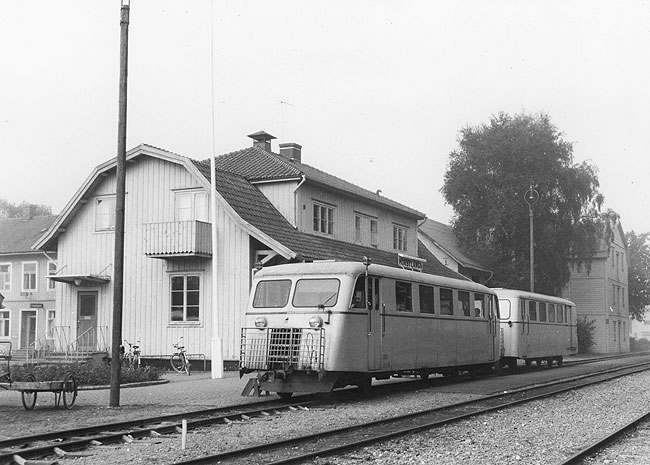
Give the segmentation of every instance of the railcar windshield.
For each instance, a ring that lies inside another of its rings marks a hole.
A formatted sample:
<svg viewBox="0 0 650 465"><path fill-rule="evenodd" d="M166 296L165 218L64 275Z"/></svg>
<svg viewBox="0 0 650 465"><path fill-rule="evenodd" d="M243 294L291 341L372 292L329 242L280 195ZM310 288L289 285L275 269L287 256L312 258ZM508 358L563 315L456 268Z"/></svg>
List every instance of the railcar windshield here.
<svg viewBox="0 0 650 465"><path fill-rule="evenodd" d="M340 285L340 280L332 278L325 279L301 279L297 281L293 299L293 307L316 307L321 306L328 307L332 307L337 304Z"/></svg>
<svg viewBox="0 0 650 465"><path fill-rule="evenodd" d="M268 280L260 281L257 285L253 301L253 308L278 308L286 306L288 302L291 285L291 281L287 279L288 280Z"/></svg>

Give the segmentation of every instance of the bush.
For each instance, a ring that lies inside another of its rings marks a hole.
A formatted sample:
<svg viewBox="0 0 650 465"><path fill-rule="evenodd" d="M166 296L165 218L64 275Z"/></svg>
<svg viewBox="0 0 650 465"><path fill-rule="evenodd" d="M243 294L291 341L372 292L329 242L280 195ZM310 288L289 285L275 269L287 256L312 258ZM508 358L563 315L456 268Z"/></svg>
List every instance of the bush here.
<svg viewBox="0 0 650 465"><path fill-rule="evenodd" d="M51 364L46 364L33 366L23 365L11 365L11 374L12 380L17 381L25 380L28 373L33 373L38 381L46 381L63 380L66 373L71 372L76 379L79 385L106 385L110 384L111 374L111 367L104 361L92 361L81 363ZM146 366L138 369L131 367L122 367L121 383L129 383L160 380L163 370L155 367Z"/></svg>
<svg viewBox="0 0 650 465"><path fill-rule="evenodd" d="M630 352L643 352L650 351L650 341L645 338L638 339L634 338L630 338Z"/></svg>
<svg viewBox="0 0 650 465"><path fill-rule="evenodd" d="M595 344L593 334L596 320L595 319L588 322L585 315L582 319L578 318L577 323L578 353L583 354L588 352L591 347Z"/></svg>

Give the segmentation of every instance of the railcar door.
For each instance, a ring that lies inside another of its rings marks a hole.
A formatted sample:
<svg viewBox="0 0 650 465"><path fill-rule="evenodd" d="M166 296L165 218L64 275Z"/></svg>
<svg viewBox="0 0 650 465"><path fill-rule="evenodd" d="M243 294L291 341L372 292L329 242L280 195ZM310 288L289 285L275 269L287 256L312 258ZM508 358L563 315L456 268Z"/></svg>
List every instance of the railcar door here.
<svg viewBox="0 0 650 465"><path fill-rule="evenodd" d="M521 331L520 338L517 350L518 354L517 357L527 358L529 352L528 341L528 335L530 331L530 323L528 310L526 301L522 299L519 299L519 307L521 326Z"/></svg>
<svg viewBox="0 0 650 465"><path fill-rule="evenodd" d="M368 357L368 370L379 370L381 367L382 321L381 323L382 312L382 305L380 295L380 278L369 275L367 283L367 293L368 297L367 301L368 321L368 347L367 351Z"/></svg>

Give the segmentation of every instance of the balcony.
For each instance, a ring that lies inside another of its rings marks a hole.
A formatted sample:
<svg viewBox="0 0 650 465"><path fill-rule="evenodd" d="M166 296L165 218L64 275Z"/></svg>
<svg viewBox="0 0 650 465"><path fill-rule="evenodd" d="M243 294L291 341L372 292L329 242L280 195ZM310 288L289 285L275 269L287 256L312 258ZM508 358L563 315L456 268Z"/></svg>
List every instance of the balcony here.
<svg viewBox="0 0 650 465"><path fill-rule="evenodd" d="M211 232L211 224L199 221L178 221L174 222L153 223L144 224L144 254L153 258L198 257L212 257Z"/></svg>

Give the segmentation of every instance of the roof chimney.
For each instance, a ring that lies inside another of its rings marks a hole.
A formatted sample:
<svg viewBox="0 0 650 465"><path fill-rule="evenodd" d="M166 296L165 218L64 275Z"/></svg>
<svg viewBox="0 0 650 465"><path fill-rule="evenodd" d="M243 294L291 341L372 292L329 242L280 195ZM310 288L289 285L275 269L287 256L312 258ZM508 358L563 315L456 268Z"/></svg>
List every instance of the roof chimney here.
<svg viewBox="0 0 650 465"><path fill-rule="evenodd" d="M292 161L301 162L301 150L302 146L296 143L284 143L279 145L280 149L280 155L285 157Z"/></svg>
<svg viewBox="0 0 650 465"><path fill-rule="evenodd" d="M263 131L258 131L258 132L251 134L247 136L254 140L253 147L259 147L268 152L271 152L271 140L276 139L277 138Z"/></svg>

